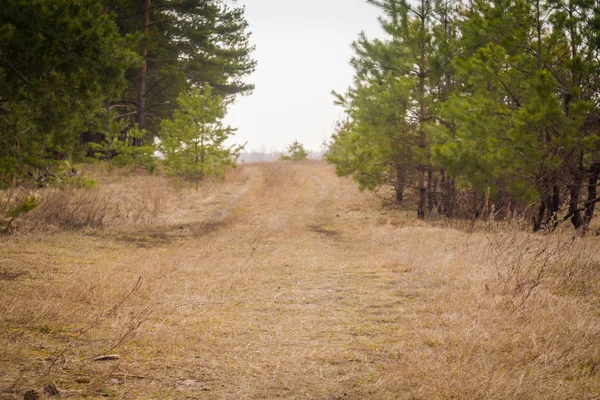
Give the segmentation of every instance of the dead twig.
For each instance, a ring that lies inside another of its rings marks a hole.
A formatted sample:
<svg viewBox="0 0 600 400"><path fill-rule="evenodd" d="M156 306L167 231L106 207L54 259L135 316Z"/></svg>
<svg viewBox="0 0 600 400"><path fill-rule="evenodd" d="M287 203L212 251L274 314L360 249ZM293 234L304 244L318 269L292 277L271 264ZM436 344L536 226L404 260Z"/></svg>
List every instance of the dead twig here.
<svg viewBox="0 0 600 400"><path fill-rule="evenodd" d="M56 363L84 334L90 330L95 327L104 319L109 317L117 311L127 300L139 287L143 277L139 277L137 281L132 290L125 295L120 301L105 314L101 313L92 323L80 330L78 334L72 339L69 342L53 360L50 364L46 370L44 374L49 375L53 367Z"/></svg>

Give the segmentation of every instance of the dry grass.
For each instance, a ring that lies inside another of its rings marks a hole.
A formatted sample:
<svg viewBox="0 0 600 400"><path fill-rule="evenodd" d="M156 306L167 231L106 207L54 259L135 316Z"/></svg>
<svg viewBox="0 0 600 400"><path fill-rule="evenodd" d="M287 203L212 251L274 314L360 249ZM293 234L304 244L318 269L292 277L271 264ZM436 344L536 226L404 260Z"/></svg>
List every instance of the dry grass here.
<svg viewBox="0 0 600 400"><path fill-rule="evenodd" d="M168 221L170 215L176 211L179 204L176 194L170 187L168 179L160 177L145 177L143 178L131 178L127 181L100 186L99 188L84 189L71 187L59 188L28 189L20 188L5 190L0 195L0 212L5 216L8 210L13 209L25 198L34 196L38 199L38 206L32 211L22 215L16 222L20 225L20 233L38 230L128 227L138 227Z"/></svg>
<svg viewBox="0 0 600 400"><path fill-rule="evenodd" d="M180 204L161 225L123 226L118 235L79 231L35 232L29 235L2 238L0 257L0 371L0 398L22 398L26 389L42 387L51 381L69 397L173 399L196 398L431 399L600 398L600 260L596 238L532 235L520 231L468 232L418 223L402 213L381 210L378 199L357 191L352 181L336 178L331 168L318 162L293 164L251 164L239 169L226 183L214 183L203 193L186 192L174 196ZM95 362L93 356L118 353L120 360ZM136 197L133 181L126 185L131 198ZM123 193L125 187L114 186L115 193ZM148 241L130 240L139 236Z"/></svg>
<svg viewBox="0 0 600 400"><path fill-rule="evenodd" d="M127 230L168 225L181 222L181 216L188 216L190 209L197 209L208 197L218 196L225 186L221 181L207 179L198 191L192 190L186 183L160 176L145 175L137 176L116 169L109 175L96 166L92 169L100 186L86 189L72 187L31 189L32 188L15 188L0 192L0 217L8 215L8 211L17 207L25 198L36 197L39 205L32 211L24 214L15 221L14 233L29 233L39 231L55 231L59 229L74 229L93 228ZM246 178L235 170L229 176L229 182L241 184ZM204 206L201 212L206 211Z"/></svg>

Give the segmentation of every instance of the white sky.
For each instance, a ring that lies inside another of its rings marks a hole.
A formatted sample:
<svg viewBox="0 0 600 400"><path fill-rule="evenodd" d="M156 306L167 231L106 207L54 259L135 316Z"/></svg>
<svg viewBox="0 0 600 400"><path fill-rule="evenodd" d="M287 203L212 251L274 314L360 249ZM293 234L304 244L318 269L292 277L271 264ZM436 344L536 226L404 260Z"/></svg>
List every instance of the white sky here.
<svg viewBox="0 0 600 400"><path fill-rule="evenodd" d="M344 115L342 110L334 105L331 90L342 92L352 83L353 70L349 63L352 53L351 44L357 37L360 31L365 31L369 37L379 36L381 31L377 19L379 12L377 8L360 0L237 0L239 6L245 5L247 18L252 34L251 41L257 47L253 57L258 61L257 71L246 80L254 83L256 88L252 95L238 98L231 108L225 122L238 130L234 138L235 143L248 142L245 150L272 151L283 150L296 138L308 149L320 151L321 143L331 135L335 121Z"/></svg>

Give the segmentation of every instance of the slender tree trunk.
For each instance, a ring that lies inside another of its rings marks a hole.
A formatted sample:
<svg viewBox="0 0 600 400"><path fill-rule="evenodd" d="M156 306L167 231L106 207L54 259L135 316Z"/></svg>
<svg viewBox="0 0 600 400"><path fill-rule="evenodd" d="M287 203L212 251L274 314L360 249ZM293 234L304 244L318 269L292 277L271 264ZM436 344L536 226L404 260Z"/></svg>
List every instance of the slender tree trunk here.
<svg viewBox="0 0 600 400"><path fill-rule="evenodd" d="M424 99L425 85L424 83L425 79L423 74L421 74L420 79L419 92L420 90L420 122L421 126L420 128L418 145L421 150L420 158L418 168L418 183L419 191L418 214L418 219L425 219L425 214L427 192L425 180L425 172L426 168L423 159L426 146L426 141L425 132L423 126L425 118L425 108Z"/></svg>
<svg viewBox="0 0 600 400"><path fill-rule="evenodd" d="M537 217L535 215L533 218L533 230L536 232L542 229L542 228L544 224L544 217L546 213L547 206L546 195L542 194L541 197L538 208Z"/></svg>
<svg viewBox="0 0 600 400"><path fill-rule="evenodd" d="M194 142L195 152L195 156L194 163L196 167L196 169L199 163L199 156L198 143L196 142ZM196 191L197 191L199 187L200 175L197 171L195 174L195 187Z"/></svg>
<svg viewBox="0 0 600 400"><path fill-rule="evenodd" d="M579 210L580 193L583 181L583 152L580 152L578 159L578 164L576 168L574 168L573 175L569 189L570 198L569 203L569 214L572 214L571 221L575 229L581 229L585 222Z"/></svg>
<svg viewBox="0 0 600 400"><path fill-rule="evenodd" d="M405 174L405 170L403 166L397 164L396 169L396 182L395 186L396 202L397 204L401 204L403 202L404 198L405 178L406 180Z"/></svg>
<svg viewBox="0 0 600 400"><path fill-rule="evenodd" d="M455 212L456 202L456 196L455 185L454 180L447 177L445 169L440 170L441 177L441 181L442 199L441 198L442 206L442 213L448 217L453 217Z"/></svg>
<svg viewBox="0 0 600 400"><path fill-rule="evenodd" d="M425 80L426 76L425 67L425 20L426 16L425 11L425 1L421 0L421 13L420 17L421 21L420 44L419 79L419 134L418 145L421 151L418 169L419 201L418 204L418 219L425 219L425 213L427 197L427 192L425 178L426 167L424 158L426 147L426 135L424 125L426 118L425 91Z"/></svg>
<svg viewBox="0 0 600 400"><path fill-rule="evenodd" d="M551 211L548 216L549 220L553 230L558 224L558 214L560 210L560 189L559 185L555 184L552 187ZM559 179L556 177L553 178L555 182Z"/></svg>
<svg viewBox="0 0 600 400"><path fill-rule="evenodd" d="M542 171L540 171L540 183L538 187L540 191L540 200L538 208L537 219L534 215L533 222L533 228L536 232L545 227L546 222L546 214L547 216L549 205L551 208L551 195L549 192L549 185L546 177L547 171L544 171L542 166ZM537 52L536 56L537 60L537 68L539 71L542 67L541 50L542 52L542 43L541 41L542 27L540 5L540 0L536 0L536 21L537 43ZM543 128L540 132L540 140L543 146L547 146L550 143L547 139L547 133Z"/></svg>
<svg viewBox="0 0 600 400"><path fill-rule="evenodd" d="M558 213L560 205L560 186L549 183L553 181L552 177L543 180L546 182L541 191L540 201L539 205L537 218L534 217L534 231L538 231L542 229L554 230L558 223Z"/></svg>
<svg viewBox="0 0 600 400"><path fill-rule="evenodd" d="M594 201L597 197L597 188L598 180L600 176L600 162L594 162L590 168L590 171L588 181L588 199L587 203L585 207L584 224L583 229L587 229L593 217L594 212L596 203Z"/></svg>
<svg viewBox="0 0 600 400"><path fill-rule="evenodd" d="M140 53L143 60L143 63L140 72L137 101L137 120L138 128L141 130L145 128L146 89L147 65L147 48L146 43L143 43ZM144 38L147 39L149 29L150 17L150 8L151 0L144 0L144 21L143 30ZM140 146L144 143L142 138L134 138L133 142L134 146Z"/></svg>
<svg viewBox="0 0 600 400"><path fill-rule="evenodd" d="M431 214L435 205L435 181L434 181L432 168L428 168L427 173L427 195L428 211L431 216Z"/></svg>
<svg viewBox="0 0 600 400"><path fill-rule="evenodd" d="M579 207L580 195L584 177L583 161L584 153L582 150L578 155L577 160L577 165L573 169L573 175L571 184L569 188L570 195L569 208L569 214L572 214L571 222L576 230L582 229L585 230L587 227L587 222L580 212ZM577 50L575 26L572 22L569 29L570 33L571 51L571 59L574 60L578 57ZM573 100L573 94L579 92L572 89L564 96L564 107L566 116L570 118L570 104ZM578 68L571 68L571 88L579 87L579 73L575 71ZM573 19L573 13L572 4L569 4L569 18Z"/></svg>

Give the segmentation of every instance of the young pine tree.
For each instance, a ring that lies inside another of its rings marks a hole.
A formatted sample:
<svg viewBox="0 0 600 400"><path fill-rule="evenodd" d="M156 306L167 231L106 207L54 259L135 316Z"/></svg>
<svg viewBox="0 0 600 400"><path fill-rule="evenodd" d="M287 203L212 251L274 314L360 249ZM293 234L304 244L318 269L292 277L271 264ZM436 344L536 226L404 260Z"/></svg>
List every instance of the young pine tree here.
<svg viewBox="0 0 600 400"><path fill-rule="evenodd" d="M296 140L291 144L289 145L287 151L290 155L282 155L280 160L294 161L298 161L306 159L308 155L302 144Z"/></svg>
<svg viewBox="0 0 600 400"><path fill-rule="evenodd" d="M220 96L214 95L211 86L207 84L203 89L194 88L188 93L182 93L178 98L178 107L172 119L163 121L161 125L161 139L160 150L164 156L164 163L169 173L195 182L196 190L203 179L209 176L221 177L227 167L235 166L235 162L244 146L235 145L227 147L224 143L236 130L228 126L223 126L222 121L226 113L230 101Z"/></svg>

